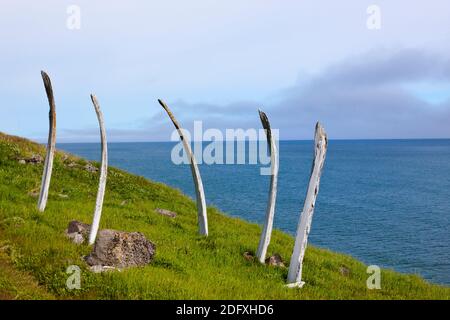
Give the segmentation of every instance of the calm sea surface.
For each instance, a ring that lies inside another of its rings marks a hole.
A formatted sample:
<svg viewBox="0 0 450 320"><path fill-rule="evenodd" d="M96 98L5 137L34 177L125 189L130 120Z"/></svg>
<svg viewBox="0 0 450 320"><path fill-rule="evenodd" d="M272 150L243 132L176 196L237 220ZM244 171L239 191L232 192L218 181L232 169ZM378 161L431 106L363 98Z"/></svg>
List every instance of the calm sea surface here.
<svg viewBox="0 0 450 320"><path fill-rule="evenodd" d="M334 140L330 142L309 241L315 245L352 255L368 264L374 264L408 273L416 273L433 282L450 285L450 140ZM202 165L200 167L208 205L213 205L230 215L240 217L249 221L261 223L264 218L270 177L260 175L260 164L222 165ZM174 165L171 160L171 152L174 142L150 143L109 143L109 161L112 165L180 189L191 197L195 197L189 165ZM280 146L280 174L275 219L275 227L295 235L295 233L307 186L312 160L312 141L281 141ZM92 160L100 160L100 148L98 144L81 143L77 144L58 144L59 148Z"/></svg>

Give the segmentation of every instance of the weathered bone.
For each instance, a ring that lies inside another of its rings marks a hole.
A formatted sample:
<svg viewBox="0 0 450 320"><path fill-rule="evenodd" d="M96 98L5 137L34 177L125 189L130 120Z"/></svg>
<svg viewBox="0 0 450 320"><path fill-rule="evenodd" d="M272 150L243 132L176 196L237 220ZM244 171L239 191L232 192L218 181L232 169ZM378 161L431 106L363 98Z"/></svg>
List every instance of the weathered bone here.
<svg viewBox="0 0 450 320"><path fill-rule="evenodd" d="M47 148L47 152L44 164L44 169L41 183L40 194L38 200L38 210L42 212L44 211L47 203L49 189L52 172L55 149L56 135L56 111L54 97L50 77L43 71L41 71L41 75L43 80L49 104L50 109L49 114L49 130Z"/></svg>
<svg viewBox="0 0 450 320"><path fill-rule="evenodd" d="M183 134L183 130L166 104L162 100L158 99L158 101L164 109L173 123L177 130L184 147L186 153L187 153L190 163L191 170L195 186L198 216L199 231L200 235L208 236L208 230L207 211L205 198L202 180L200 174L197 163L189 142Z"/></svg>
<svg viewBox="0 0 450 320"><path fill-rule="evenodd" d="M101 141L101 166L99 184L96 201L96 204L92 226L89 236L89 244L93 244L95 242L100 222L105 191L106 186L108 162L107 149L106 133L104 125L103 115L96 97L91 94L91 98L98 120L100 129Z"/></svg>
<svg viewBox="0 0 450 320"><path fill-rule="evenodd" d="M276 141L274 141L271 130L269 121L266 115L263 111L259 110L260 119L267 136L267 141L270 152L271 162L271 178L268 201L266 211L266 218L265 222L259 243L256 255L258 259L261 263L265 263L265 258L270 241L272 232L275 207L277 191L278 171L279 166L278 157L278 152L276 144Z"/></svg>
<svg viewBox="0 0 450 320"><path fill-rule="evenodd" d="M318 194L321 175L326 155L328 142L326 133L323 127L317 122L315 131L314 152L314 158L311 171L311 175L301 217L298 226L294 248L291 258L287 280L289 287L302 287L305 283L301 280L302 272L302 264L306 249L308 237L310 230L316 199Z"/></svg>

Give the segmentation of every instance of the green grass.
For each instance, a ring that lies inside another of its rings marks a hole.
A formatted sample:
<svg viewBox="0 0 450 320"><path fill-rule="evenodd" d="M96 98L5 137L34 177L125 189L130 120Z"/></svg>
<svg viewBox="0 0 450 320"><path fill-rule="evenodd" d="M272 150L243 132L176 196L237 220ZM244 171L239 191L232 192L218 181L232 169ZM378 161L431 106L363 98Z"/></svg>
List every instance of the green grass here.
<svg viewBox="0 0 450 320"><path fill-rule="evenodd" d="M207 238L198 236L195 203L179 191L114 168L109 169L106 195L101 223L101 227L129 231L139 231L156 244L157 252L154 260L149 266L99 274L90 273L82 258L92 250L86 245L75 245L65 237L64 231L69 221L74 220L91 223L98 181L98 173L90 173L82 167L88 161L60 152L56 155L47 208L43 214L36 210L37 197L31 193L39 191L43 164L22 164L17 160L38 153L44 156L45 148L28 140L0 133L0 299L28 298L85 299L450 299L450 288L428 283L416 275L406 275L382 269L381 290L370 290L366 288L367 266L349 256L309 246L305 257L303 279L307 284L301 289L285 288L287 269L267 266L242 258L245 251L255 251L261 231L259 226L226 216L214 208L207 208L211 235ZM294 238L275 229L268 253L279 253L286 261L290 257ZM66 289L66 268L71 265L78 265L81 269L81 290ZM178 216L174 219L154 213L154 209L159 207L177 212ZM339 269L344 266L350 270L350 274L342 275ZM73 162L80 166L67 166Z"/></svg>

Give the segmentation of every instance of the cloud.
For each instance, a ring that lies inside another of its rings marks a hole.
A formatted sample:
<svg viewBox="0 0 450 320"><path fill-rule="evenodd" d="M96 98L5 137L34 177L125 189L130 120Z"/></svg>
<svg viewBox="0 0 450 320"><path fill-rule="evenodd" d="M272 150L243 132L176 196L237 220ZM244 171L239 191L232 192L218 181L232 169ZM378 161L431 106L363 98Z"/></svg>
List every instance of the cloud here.
<svg viewBox="0 0 450 320"><path fill-rule="evenodd" d="M260 124L257 110L261 107L258 103L249 101L236 102L223 105L218 105L206 103L201 103L191 104L181 100L172 102L166 101L169 106L184 129L193 133L194 121L202 121L202 125L205 130L209 128L217 128L224 132L228 128L259 128ZM133 141L137 142L146 141L169 141L172 133L175 129L162 107L159 112L150 117L139 121L135 124L133 129L121 128L106 128L108 140L118 142ZM62 129L60 142L75 142L79 141L94 142L99 141L100 137L98 128L83 128L79 129Z"/></svg>
<svg viewBox="0 0 450 320"><path fill-rule="evenodd" d="M326 85L339 81L347 84L356 85L382 85L424 80L431 80L450 81L450 59L433 53L417 49L404 49L389 53L380 49L370 51L362 55L355 56L347 59L337 64L331 66L320 76L314 82Z"/></svg>
<svg viewBox="0 0 450 320"><path fill-rule="evenodd" d="M416 49L404 49L389 54L380 51L367 53L341 62L328 68L323 72L306 82L300 83L287 90L280 102L271 108L275 120L280 121L280 132L283 138L295 138L296 134L292 119L298 118L298 134L303 135L308 134L301 126L312 126L315 120L322 121L332 137L339 138L430 138L450 136L450 127L443 124L442 119L448 119L450 115L450 104L448 100L438 104L431 104L406 88L409 83L450 83L450 60L443 57Z"/></svg>
<svg viewBox="0 0 450 320"><path fill-rule="evenodd" d="M281 139L312 139L315 121L321 121L327 130L331 139L392 138L435 138L450 137L450 103L448 99L438 103L431 103L410 89L411 84L428 83L427 87L446 87L441 84L450 84L450 60L445 57L419 49L403 49L392 52L380 50L373 51L338 62L324 69L324 71L283 90L269 104L262 101L239 101L222 105L210 103L189 103L183 100L167 101L176 116L186 129L192 130L194 120L203 120L203 129L216 128L224 131L227 128L261 128L257 111L260 107L268 113L273 128L279 128ZM135 129L113 128L107 131L111 141L169 141L173 127L162 109L158 114L138 122ZM97 140L98 130L66 130L65 133L74 137L83 137Z"/></svg>

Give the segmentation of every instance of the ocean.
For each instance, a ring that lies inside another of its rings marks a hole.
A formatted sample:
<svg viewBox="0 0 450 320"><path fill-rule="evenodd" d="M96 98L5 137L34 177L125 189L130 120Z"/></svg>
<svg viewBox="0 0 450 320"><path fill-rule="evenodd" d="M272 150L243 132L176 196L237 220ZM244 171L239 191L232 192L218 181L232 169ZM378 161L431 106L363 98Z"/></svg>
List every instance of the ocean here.
<svg viewBox="0 0 450 320"><path fill-rule="evenodd" d="M450 285L450 140L446 139L430 140L330 140L328 151L309 239L309 243L335 251L352 255L367 264L393 269L401 272L419 274L431 282ZM260 169L264 164L228 164L200 165L207 203L218 208L227 214L260 224L264 221L270 176L260 175ZM190 197L195 197L189 164L175 165L171 160L171 151L176 142L152 142L148 143L108 143L109 164L179 189ZM294 235L302 208L311 169L313 146L313 141L281 141L279 145L280 167L274 227ZM89 143L58 144L58 148L92 160L100 161L100 145Z"/></svg>

